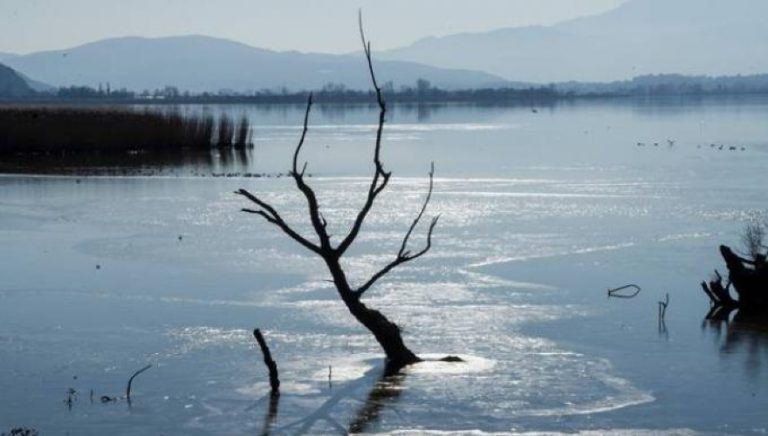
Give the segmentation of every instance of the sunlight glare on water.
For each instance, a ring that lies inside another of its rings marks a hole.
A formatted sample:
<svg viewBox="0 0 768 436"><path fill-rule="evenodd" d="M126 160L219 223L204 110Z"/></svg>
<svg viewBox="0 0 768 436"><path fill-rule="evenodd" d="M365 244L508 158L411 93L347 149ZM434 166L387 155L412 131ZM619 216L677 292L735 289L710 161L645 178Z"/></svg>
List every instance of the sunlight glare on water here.
<svg viewBox="0 0 768 436"><path fill-rule="evenodd" d="M763 212L768 130L736 139L752 146L745 154L719 155L696 149L700 113L693 106L674 115L679 132L645 108L599 105L563 108L535 117L526 111L437 108L423 124L395 111L387 146L385 160L395 174L344 262L353 283L360 283L392 259L426 192L429 161L438 161L434 196L426 215L441 216L431 253L394 271L366 294L364 302L390 316L402 329L407 344L428 360L393 379L381 379L381 351L339 300L322 263L259 218L237 212L248 204L231 192L243 186L264 196L303 234L311 233L304 202L288 178L134 177L87 177L78 183L71 177L1 176L0 227L4 263L0 266L1 371L0 426L29 423L42 430L160 431L166 434L253 434L263 427L268 406L266 373L250 331L262 328L280 368L283 389L275 429L315 416L310 434L338 433L333 423L369 434L692 434L702 431L742 433L763 427L768 371L762 363L741 367L750 350L731 346L728 355L700 328L707 306L697 284L718 264L717 244L735 240L745 220ZM364 108L335 123L320 116L305 155L335 242L347 231L368 187L370 125L351 122L371 115ZM291 111L258 126L255 170L273 174L284 170L297 129ZM147 362L155 365L137 381L133 409L89 403L87 391L118 396L128 376ZM680 132L678 150L636 150L638 136L671 136ZM635 301L608 301L607 287L638 281L645 290ZM656 303L665 292L672 295L667 336L657 330ZM81 393L71 412L61 402L70 387ZM739 115L761 120L768 107L762 103ZM413 233L411 248L424 244L424 224ZM702 399L715 390L727 401L715 406ZM718 112L725 124L735 115L727 106ZM460 355L466 362L437 362L446 355ZM727 366L728 377L708 377ZM728 414L722 421L712 410L716 408Z"/></svg>

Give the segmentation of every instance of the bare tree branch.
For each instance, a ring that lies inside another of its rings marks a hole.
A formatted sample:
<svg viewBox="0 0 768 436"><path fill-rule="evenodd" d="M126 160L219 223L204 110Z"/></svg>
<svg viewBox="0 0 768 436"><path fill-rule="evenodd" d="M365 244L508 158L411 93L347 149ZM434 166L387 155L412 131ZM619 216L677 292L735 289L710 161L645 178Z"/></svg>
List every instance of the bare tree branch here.
<svg viewBox="0 0 768 436"><path fill-rule="evenodd" d="M372 80L372 84L374 88L377 92L377 96L381 106L380 89L378 86L377 81L375 77L373 66L371 60L371 47L370 42L366 39L364 30L362 14L362 10L358 10L359 29L361 40L366 58L368 62L369 72Z"/></svg>
<svg viewBox="0 0 768 436"><path fill-rule="evenodd" d="M262 209L250 209L246 208L240 209L244 212L254 214L261 216L267 221L279 227L282 231L308 249L318 254L322 255L322 249L302 236L288 225L274 208L270 205L244 189L239 189L235 194L244 196L257 205Z"/></svg>
<svg viewBox="0 0 768 436"><path fill-rule="evenodd" d="M396 258L375 274L364 284L355 291L359 298L382 277L396 267L402 264L416 259L424 255L431 249L432 243L432 235L435 227L439 219L439 215L433 218L428 229L426 246L414 254L407 250L408 241L413 231L420 221L431 199L433 190L434 163L432 163L429 175L429 188L423 204L416 218L414 219L402 241L400 249L397 254Z"/></svg>
<svg viewBox="0 0 768 436"><path fill-rule="evenodd" d="M303 128L301 136L297 146L294 153L292 164L292 172L297 173L298 162L298 158L301 150L305 141L306 135L308 131L308 122L311 109L313 102L313 96L311 92L308 98L303 124ZM301 173L303 175L304 171L303 169ZM304 168L306 168L306 164L305 162Z"/></svg>
<svg viewBox="0 0 768 436"><path fill-rule="evenodd" d="M375 172L370 185L365 203L358 214L349 233L338 246L337 251L339 256L343 255L358 235L365 219L370 211L377 196L384 190L388 183L391 175L390 172L385 171L380 159L380 154L383 131L387 109L381 89L378 84L373 67L370 42L366 41L362 20L362 13L360 10L359 15L359 27L361 39L373 87L375 91L379 108L379 116L373 160L375 165Z"/></svg>
<svg viewBox="0 0 768 436"><path fill-rule="evenodd" d="M398 253L398 257L402 257L405 253L406 248L410 237L413 231L420 221L425 211L427 206L430 201L433 189L434 163L432 161L429 174L429 185L428 194L425 200L419 213L412 223L407 232L402 242L401 247Z"/></svg>
<svg viewBox="0 0 768 436"><path fill-rule="evenodd" d="M311 109L313 102L313 96L310 92L304 118L302 134L299 142L294 153L292 169L291 174L295 182L297 187L304 195L307 201L308 211L311 223L319 239L321 247L327 251L331 251L330 239L326 231L327 222L326 225L319 211L319 206L315 192L304 180L304 176L307 165L306 162L301 171L298 170L298 158L304 143L308 129L308 122Z"/></svg>

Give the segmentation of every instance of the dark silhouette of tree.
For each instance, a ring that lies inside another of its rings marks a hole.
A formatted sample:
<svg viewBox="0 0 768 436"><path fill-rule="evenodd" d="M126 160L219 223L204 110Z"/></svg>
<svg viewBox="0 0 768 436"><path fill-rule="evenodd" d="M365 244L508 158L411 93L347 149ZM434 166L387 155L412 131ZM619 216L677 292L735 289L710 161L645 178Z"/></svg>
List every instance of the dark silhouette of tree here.
<svg viewBox="0 0 768 436"><path fill-rule="evenodd" d="M730 247L723 245L719 249L728 270L728 282L723 286L723 277L716 270L714 277L708 282L702 282L701 286L710 299L713 306L710 317L721 318L720 313L724 313L726 317L731 310L737 308L744 312L762 315L763 319L768 320L768 255L764 241L766 230L762 224L751 224L746 228L742 239L747 253L747 257L738 256ZM738 297L734 299L729 292L732 286Z"/></svg>
<svg viewBox="0 0 768 436"><path fill-rule="evenodd" d="M429 189L422 207L406 232L398 252L394 259L383 267L362 284L355 286L349 280L340 261L357 237L376 200L388 185L392 173L385 170L380 158L381 143L387 108L373 69L370 43L366 41L360 16L360 34L372 84L379 109L379 116L373 158L375 168L364 204L357 214L349 232L339 243L334 245L327 230L327 222L323 216L314 190L307 184L304 177L307 164L299 168L299 156L307 134L309 117L313 102L311 93L307 102L302 133L294 154L290 173L298 189L306 198L309 218L317 240L311 240L301 235L288 224L274 207L257 196L244 189L235 192L254 203L257 208L244 208L244 212L258 215L277 227L304 247L322 258L326 265L339 295L351 314L372 333L386 354L388 372L395 372L407 365L422 361L404 344L400 328L378 311L367 307L361 300L365 293L394 268L423 256L431 249L433 232L439 217L433 218L429 226L425 245L417 251L411 251L408 247L410 237L422 218L430 201L433 188L434 164L429 172Z"/></svg>

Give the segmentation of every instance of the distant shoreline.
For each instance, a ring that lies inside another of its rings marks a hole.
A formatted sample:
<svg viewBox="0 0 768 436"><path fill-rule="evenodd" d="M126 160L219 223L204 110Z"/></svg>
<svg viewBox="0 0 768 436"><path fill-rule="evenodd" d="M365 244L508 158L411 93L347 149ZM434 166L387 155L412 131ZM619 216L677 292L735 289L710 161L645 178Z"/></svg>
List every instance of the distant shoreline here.
<svg viewBox="0 0 768 436"><path fill-rule="evenodd" d="M768 74L714 77L702 76L686 76L669 74L640 76L630 80L604 83L566 82L548 84L522 83L514 86L455 89L445 89L434 86L428 80L420 79L412 86L395 87L390 81L381 87L387 103L414 105L464 103L503 105L540 105L569 100L674 97L697 98L717 96L743 96L768 95ZM11 96L0 97L0 104L19 104L80 105L84 104L139 105L229 104L269 105L292 104L304 104L311 92L318 104L374 104L376 99L372 90L349 89L342 84L329 83L316 90L265 89L257 91L241 92L226 90L215 92L192 92L171 86L137 92L123 88L117 89L109 87L71 86Z"/></svg>
<svg viewBox="0 0 768 436"><path fill-rule="evenodd" d="M479 104L513 106L544 106L563 101L642 99L673 98L685 98L689 99L723 97L751 97L768 96L768 89L744 92L725 91L715 92L683 93L677 92L641 93L613 92L577 94L571 92L563 93L555 91L543 93L540 89L524 90L481 90L447 91L440 95L424 96L414 96L394 94L384 95L387 103L410 106L417 105L452 104ZM21 98L0 98L0 106L49 105L53 106L84 105L134 106L139 105L216 105L220 104L245 105L304 105L310 92L299 92L285 95L251 96L208 95L203 96L148 98L119 98L101 97L67 98L44 96ZM356 105L375 104L375 97L371 92L362 92L341 96L313 93L316 103L323 105Z"/></svg>

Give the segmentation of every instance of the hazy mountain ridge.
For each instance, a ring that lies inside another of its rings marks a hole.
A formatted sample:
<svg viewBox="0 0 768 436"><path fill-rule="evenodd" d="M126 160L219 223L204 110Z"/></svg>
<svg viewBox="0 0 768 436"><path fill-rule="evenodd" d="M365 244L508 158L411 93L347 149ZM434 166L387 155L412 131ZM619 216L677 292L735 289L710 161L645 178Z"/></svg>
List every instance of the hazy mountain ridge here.
<svg viewBox="0 0 768 436"><path fill-rule="evenodd" d="M648 74L671 73L690 75L722 75L755 74L768 71L768 12L768 0L630 0L617 8L596 16L584 17L554 25L510 28L481 33L470 33L423 39L408 47L389 51L382 54L385 59L417 60L427 64L450 68L462 67L487 71L507 79L542 83L568 81L615 81Z"/></svg>
<svg viewBox="0 0 768 436"><path fill-rule="evenodd" d="M0 63L0 98L13 98L26 97L35 93L32 88L22 76L12 69Z"/></svg>
<svg viewBox="0 0 768 436"><path fill-rule="evenodd" d="M9 58L7 63L21 72L38 80L58 86L96 86L108 83L113 89L126 88L137 91L160 88L169 85L193 92L216 92L220 90L247 92L262 89L317 89L328 83L340 83L352 89L364 89L370 87L363 57L350 55L308 54L296 52L279 52L253 47L233 41L202 36L183 36L151 39L135 37L107 39L64 50L41 52ZM381 82L392 81L395 86L412 85L420 78L426 78L436 85L449 89L493 86L503 84L503 79L486 73L455 69L444 69L403 61L376 62L377 73Z"/></svg>

